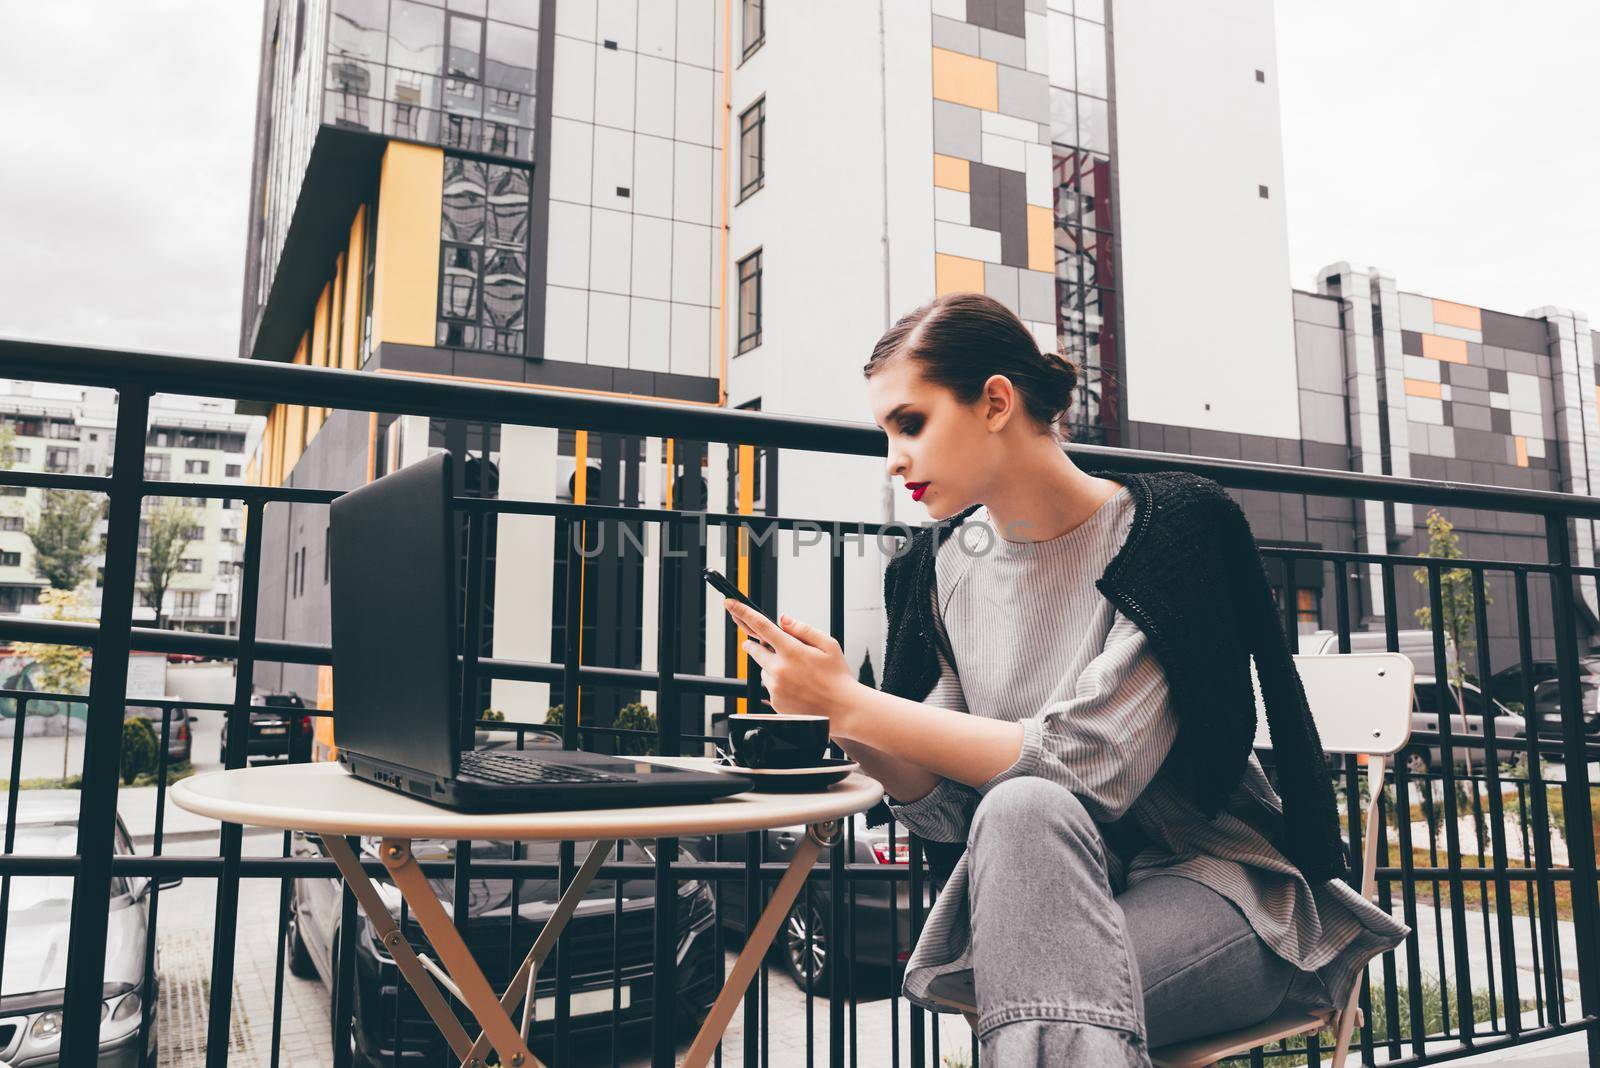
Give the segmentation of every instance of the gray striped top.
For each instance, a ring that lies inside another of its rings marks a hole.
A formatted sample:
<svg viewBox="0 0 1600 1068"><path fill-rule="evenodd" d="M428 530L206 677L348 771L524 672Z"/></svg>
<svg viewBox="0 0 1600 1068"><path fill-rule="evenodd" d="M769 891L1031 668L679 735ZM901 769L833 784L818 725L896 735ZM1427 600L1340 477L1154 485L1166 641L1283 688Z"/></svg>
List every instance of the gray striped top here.
<svg viewBox="0 0 1600 1068"><path fill-rule="evenodd" d="M890 810L907 828L930 841L963 842L979 799L999 783L1019 775L1039 775L1068 787L1101 825L1126 817L1146 839L1135 856L1106 851L1114 894L1152 875L1179 875L1200 881L1231 899L1270 948L1302 970L1288 1001L1304 1008L1343 1004L1367 960L1402 941L1408 929L1339 880L1312 886L1272 843L1282 805L1253 753L1242 781L1214 821L1202 815L1176 771L1165 766L1178 730L1164 674L1137 625L1113 607L1094 585L1130 531L1134 512L1132 495L1124 487L1077 528L1044 541L1006 541L982 506L945 541L936 559L936 605L951 640L956 665L940 657L941 674L925 703L1024 724L1023 748L1017 762L977 788L943 777L928 795L906 804L886 795ZM936 975L971 968L967 903L968 857L963 854L936 902L908 962L903 991L913 1002L938 1011L925 995Z"/></svg>

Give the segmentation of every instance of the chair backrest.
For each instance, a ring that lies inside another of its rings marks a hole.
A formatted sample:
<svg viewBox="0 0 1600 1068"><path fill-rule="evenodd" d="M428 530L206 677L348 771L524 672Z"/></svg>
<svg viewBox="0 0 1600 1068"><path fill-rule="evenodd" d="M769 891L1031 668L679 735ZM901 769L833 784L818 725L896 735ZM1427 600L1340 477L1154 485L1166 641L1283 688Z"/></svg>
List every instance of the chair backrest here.
<svg viewBox="0 0 1600 1068"><path fill-rule="evenodd" d="M1335 655L1294 655L1292 659L1303 685L1324 751L1330 754L1356 753L1390 755L1402 749L1410 737L1415 668L1412 660L1403 654L1384 652ZM1252 660L1251 668L1256 704L1256 749L1271 749L1271 742L1259 680Z"/></svg>

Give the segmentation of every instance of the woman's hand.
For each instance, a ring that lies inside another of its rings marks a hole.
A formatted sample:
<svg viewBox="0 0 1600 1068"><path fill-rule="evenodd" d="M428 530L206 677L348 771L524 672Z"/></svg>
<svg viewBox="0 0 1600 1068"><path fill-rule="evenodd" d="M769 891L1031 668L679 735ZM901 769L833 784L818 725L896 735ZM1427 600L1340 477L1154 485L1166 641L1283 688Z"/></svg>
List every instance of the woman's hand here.
<svg viewBox="0 0 1600 1068"><path fill-rule="evenodd" d="M761 666L763 683L770 695L770 703L776 712L829 716L833 732L851 705L850 690L857 685L836 639L784 614L776 624L731 598L725 598L725 608L754 639L746 638L742 648Z"/></svg>

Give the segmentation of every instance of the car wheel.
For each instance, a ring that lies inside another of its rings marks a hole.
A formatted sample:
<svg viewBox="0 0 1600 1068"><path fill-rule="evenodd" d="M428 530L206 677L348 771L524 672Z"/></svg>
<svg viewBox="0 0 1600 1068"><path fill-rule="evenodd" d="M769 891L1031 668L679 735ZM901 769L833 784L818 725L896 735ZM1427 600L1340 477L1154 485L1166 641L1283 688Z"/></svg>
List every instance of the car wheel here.
<svg viewBox="0 0 1600 1068"><path fill-rule="evenodd" d="M807 902L802 896L791 909L780 932L782 961L784 968L802 991L826 995L831 975L827 920L823 914L820 901ZM808 928L810 932L810 946L808 955L807 938Z"/></svg>
<svg viewBox="0 0 1600 1068"><path fill-rule="evenodd" d="M285 935L286 941L286 953L289 972L300 979L313 979L317 977L315 966L304 941L298 919L298 908L292 896Z"/></svg>

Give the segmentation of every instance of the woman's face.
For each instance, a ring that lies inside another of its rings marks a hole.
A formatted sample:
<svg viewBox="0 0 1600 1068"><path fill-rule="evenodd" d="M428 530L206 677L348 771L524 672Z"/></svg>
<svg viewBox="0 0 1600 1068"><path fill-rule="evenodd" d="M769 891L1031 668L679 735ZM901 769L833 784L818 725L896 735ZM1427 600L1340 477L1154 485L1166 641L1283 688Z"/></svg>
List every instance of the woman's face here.
<svg viewBox="0 0 1600 1068"><path fill-rule="evenodd" d="M885 430L888 440L887 467L889 475L904 478L908 490L915 490L920 482L927 485L917 499L935 521L954 515L982 499L995 472L1002 469L1002 435L995 433L1010 419L1012 394L1009 381L1001 376L992 376L989 385L999 384L1000 397L991 396L992 388L973 405L964 405L947 388L925 381L913 359L895 356L867 380L868 399L874 422Z"/></svg>

